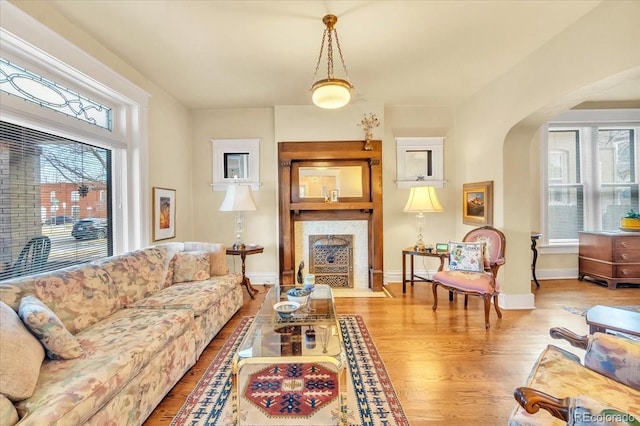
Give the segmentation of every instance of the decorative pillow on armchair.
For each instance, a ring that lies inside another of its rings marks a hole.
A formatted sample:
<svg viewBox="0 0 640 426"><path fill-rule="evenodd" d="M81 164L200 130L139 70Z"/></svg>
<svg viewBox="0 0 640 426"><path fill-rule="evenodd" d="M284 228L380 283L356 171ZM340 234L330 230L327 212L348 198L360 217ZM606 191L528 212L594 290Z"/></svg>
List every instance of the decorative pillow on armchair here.
<svg viewBox="0 0 640 426"><path fill-rule="evenodd" d="M210 274L209 253L204 251L188 251L186 252L180 252L175 254L175 265L173 282L178 283L204 280L210 278Z"/></svg>
<svg viewBox="0 0 640 426"><path fill-rule="evenodd" d="M449 264L449 270L454 271L484 272L484 251L485 243L449 242L449 251L450 255Z"/></svg>

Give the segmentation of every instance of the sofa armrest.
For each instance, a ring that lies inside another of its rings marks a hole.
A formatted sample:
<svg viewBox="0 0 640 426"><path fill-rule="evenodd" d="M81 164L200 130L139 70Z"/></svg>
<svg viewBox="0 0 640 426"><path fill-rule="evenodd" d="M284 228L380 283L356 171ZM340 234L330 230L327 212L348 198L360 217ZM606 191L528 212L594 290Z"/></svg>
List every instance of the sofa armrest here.
<svg viewBox="0 0 640 426"><path fill-rule="evenodd" d="M561 327L552 327L549 332L551 337L555 339L563 339L569 342L573 346L582 349L587 349L589 341L588 335L579 335L565 328Z"/></svg>
<svg viewBox="0 0 640 426"><path fill-rule="evenodd" d="M524 387L517 387L514 392L514 396L517 401L528 413L533 414L539 411L541 408L547 411L553 416L564 421L568 421L569 417L569 412L570 398L559 399L545 393L532 388Z"/></svg>

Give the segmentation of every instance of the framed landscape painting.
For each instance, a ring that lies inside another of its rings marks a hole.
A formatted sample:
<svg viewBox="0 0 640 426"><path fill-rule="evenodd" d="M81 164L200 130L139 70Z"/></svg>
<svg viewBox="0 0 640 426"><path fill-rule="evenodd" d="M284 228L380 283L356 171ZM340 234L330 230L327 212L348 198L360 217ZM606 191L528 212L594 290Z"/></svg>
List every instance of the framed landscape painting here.
<svg viewBox="0 0 640 426"><path fill-rule="evenodd" d="M176 190L156 187L153 187L153 240L157 241L166 239L175 238L176 216Z"/></svg>
<svg viewBox="0 0 640 426"><path fill-rule="evenodd" d="M463 223L471 225L492 225L493 219L493 181L486 181L473 183L463 184Z"/></svg>

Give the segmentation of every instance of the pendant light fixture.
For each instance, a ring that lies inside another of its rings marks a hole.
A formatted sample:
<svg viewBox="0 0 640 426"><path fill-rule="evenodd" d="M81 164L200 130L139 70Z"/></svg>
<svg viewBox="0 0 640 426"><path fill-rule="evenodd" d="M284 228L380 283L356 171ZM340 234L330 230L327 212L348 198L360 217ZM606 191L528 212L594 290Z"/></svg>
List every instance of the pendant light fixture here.
<svg viewBox="0 0 640 426"><path fill-rule="evenodd" d="M326 27L324 31L319 55L313 79L316 79L323 54L326 39L327 51L327 78L315 81L311 88L313 103L320 108L331 109L338 109L348 104L351 97L352 84L349 82L348 73L343 57L335 25L338 19L335 15L330 14L323 17L323 22ZM334 78L333 53L333 39L334 37L342 66L345 74L346 79Z"/></svg>

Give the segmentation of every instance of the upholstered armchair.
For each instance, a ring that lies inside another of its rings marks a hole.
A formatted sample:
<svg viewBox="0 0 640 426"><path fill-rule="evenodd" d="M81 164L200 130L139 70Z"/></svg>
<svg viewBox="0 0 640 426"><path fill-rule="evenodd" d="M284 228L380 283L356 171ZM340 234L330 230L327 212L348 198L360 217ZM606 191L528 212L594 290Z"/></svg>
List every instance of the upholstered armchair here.
<svg viewBox="0 0 640 426"><path fill-rule="evenodd" d="M500 288L497 278L498 270L505 262L505 249L506 243L504 235L501 231L490 226L485 226L473 230L466 234L462 243L449 242L449 249L450 254L449 263L449 270L436 272L433 277L433 289L434 303L432 309L436 311L438 304L438 297L437 290L440 285L451 292L464 294L464 308L467 309L468 303L468 296L478 296L483 298L484 306L485 328L490 329L489 314L492 297L497 315L501 319L502 314L498 305L498 296Z"/></svg>

